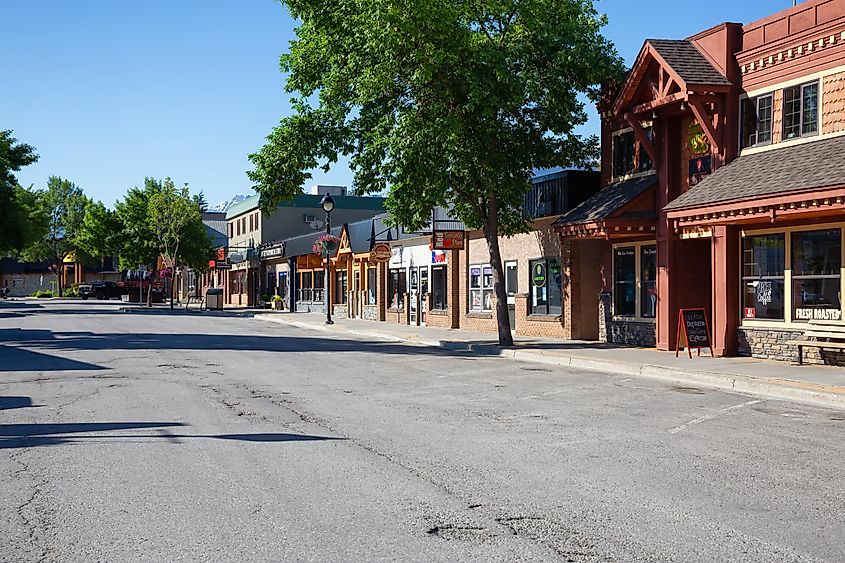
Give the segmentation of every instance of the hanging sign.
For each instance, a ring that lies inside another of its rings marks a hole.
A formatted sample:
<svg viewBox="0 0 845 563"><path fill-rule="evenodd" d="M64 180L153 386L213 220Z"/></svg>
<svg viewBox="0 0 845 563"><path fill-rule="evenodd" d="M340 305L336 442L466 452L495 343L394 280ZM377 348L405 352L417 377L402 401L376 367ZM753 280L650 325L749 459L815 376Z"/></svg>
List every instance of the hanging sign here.
<svg viewBox="0 0 845 563"><path fill-rule="evenodd" d="M374 245L374 246L370 253L370 260L374 262L388 262L391 258L393 254L392 249L389 244L383 243L379 243Z"/></svg>
<svg viewBox="0 0 845 563"><path fill-rule="evenodd" d="M544 287L546 284L547 273L546 272L546 267L544 263L540 262L535 264L532 271L532 281L535 287Z"/></svg>
<svg viewBox="0 0 845 563"><path fill-rule="evenodd" d="M225 261L226 257L226 248L224 247L219 247L216 252L217 258L215 258L219 261Z"/></svg>
<svg viewBox="0 0 845 563"><path fill-rule="evenodd" d="M676 358L682 345L687 349L689 357L692 357L691 349L696 348L698 357L702 348L709 348L712 356L714 356L712 347L708 321L705 309L701 308L679 309L678 325L676 343Z"/></svg>
<svg viewBox="0 0 845 563"><path fill-rule="evenodd" d="M464 231L447 231L434 231L432 242L433 250L460 250L464 249L465 239L465 235Z"/></svg>

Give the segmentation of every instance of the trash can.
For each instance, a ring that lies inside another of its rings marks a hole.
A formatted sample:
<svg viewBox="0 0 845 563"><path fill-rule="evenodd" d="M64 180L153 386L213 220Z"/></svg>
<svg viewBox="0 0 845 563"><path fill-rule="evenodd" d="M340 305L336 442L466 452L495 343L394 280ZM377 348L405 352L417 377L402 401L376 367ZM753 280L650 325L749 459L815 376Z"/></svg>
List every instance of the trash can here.
<svg viewBox="0 0 845 563"><path fill-rule="evenodd" d="M223 310L223 288L209 288L206 292L206 309L211 310Z"/></svg>

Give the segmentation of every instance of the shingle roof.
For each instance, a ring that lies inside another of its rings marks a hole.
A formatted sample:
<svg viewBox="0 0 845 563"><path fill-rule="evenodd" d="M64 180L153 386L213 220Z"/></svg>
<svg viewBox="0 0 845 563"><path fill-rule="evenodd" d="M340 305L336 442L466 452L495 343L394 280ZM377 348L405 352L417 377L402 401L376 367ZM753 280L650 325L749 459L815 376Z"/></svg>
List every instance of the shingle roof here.
<svg viewBox="0 0 845 563"><path fill-rule="evenodd" d="M845 170L842 165L842 156L845 151L845 136L828 139L741 156L703 180L691 189L668 204L664 209L668 211L717 203L745 200L758 197L804 191L845 184Z"/></svg>
<svg viewBox="0 0 845 563"><path fill-rule="evenodd" d="M202 221L206 228L206 232L211 240L214 247L226 246L228 241L227 232L227 223L225 217L225 212L204 212L202 215Z"/></svg>
<svg viewBox="0 0 845 563"><path fill-rule="evenodd" d="M558 226L564 225L602 221L646 191L656 185L657 177L652 175L644 177L612 184L604 188L578 206L559 218L554 224Z"/></svg>
<svg viewBox="0 0 845 563"><path fill-rule="evenodd" d="M353 253L358 254L368 252L372 249L373 229L373 219L368 219L361 221L347 224L347 230L349 238L350 247Z"/></svg>
<svg viewBox="0 0 845 563"><path fill-rule="evenodd" d="M687 85L693 84L718 85L730 85L730 83L707 59L689 40L674 40L648 39L647 41Z"/></svg>

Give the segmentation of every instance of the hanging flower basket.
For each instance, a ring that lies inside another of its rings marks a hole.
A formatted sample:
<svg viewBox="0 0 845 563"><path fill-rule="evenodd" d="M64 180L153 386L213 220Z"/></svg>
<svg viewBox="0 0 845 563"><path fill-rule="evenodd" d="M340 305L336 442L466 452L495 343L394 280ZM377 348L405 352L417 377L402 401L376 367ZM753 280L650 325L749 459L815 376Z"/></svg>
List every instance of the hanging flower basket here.
<svg viewBox="0 0 845 563"><path fill-rule="evenodd" d="M314 254L321 256L327 252L331 254L338 248L340 240L338 237L330 234L323 234L316 240L312 248Z"/></svg>

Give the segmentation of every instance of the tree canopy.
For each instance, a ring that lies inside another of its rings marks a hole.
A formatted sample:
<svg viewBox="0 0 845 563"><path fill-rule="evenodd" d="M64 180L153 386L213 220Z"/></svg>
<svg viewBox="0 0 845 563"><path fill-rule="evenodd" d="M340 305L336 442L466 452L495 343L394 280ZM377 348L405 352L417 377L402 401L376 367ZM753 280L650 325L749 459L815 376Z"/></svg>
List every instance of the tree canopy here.
<svg viewBox="0 0 845 563"><path fill-rule="evenodd" d="M592 0L285 0L293 16L302 22L288 52L281 57L281 70L288 75L286 90L295 94L293 115L283 119L258 152L249 156L255 167L250 174L265 210L300 193L315 167L329 168L342 155L349 157L357 192L388 192L387 207L394 220L414 230L427 222L433 206L448 205L470 229L482 229L489 245L497 298L500 344L511 344L497 235L512 235L529 228L521 209L534 169L590 165L598 154L597 138L577 135L574 130L588 119L583 99L597 100L601 83L618 78L624 69L613 45L600 33L607 20L595 10Z"/></svg>
<svg viewBox="0 0 845 563"><path fill-rule="evenodd" d="M0 131L0 252L19 251L38 237L43 226L43 217L39 217L31 191L20 187L14 173L26 166L35 163L38 159L35 149L27 144L20 143L12 135L12 131Z"/></svg>

